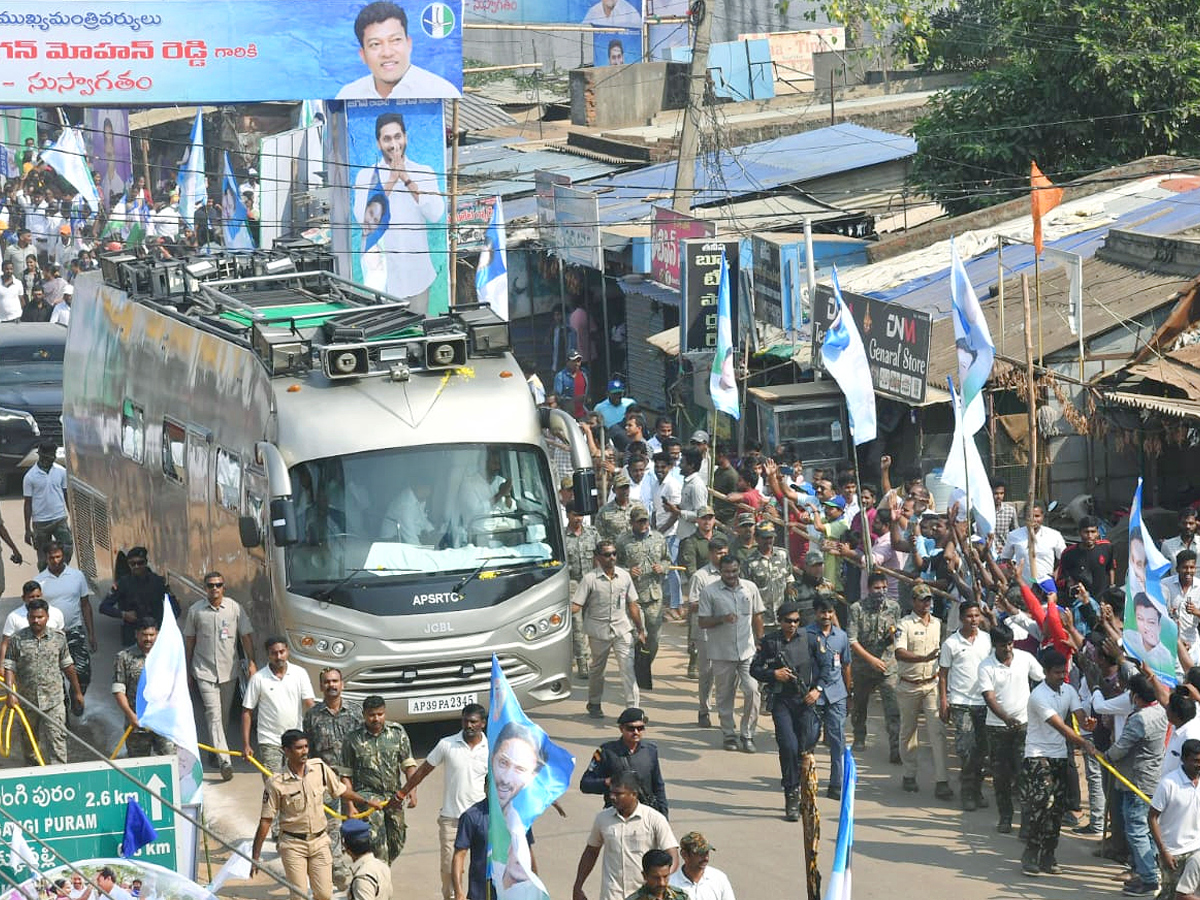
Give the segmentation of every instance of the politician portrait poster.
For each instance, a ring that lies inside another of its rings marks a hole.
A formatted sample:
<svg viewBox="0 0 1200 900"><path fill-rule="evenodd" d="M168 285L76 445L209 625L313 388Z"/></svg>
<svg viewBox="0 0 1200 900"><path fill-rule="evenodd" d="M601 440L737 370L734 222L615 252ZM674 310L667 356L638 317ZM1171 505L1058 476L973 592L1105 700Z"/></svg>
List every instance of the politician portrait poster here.
<svg viewBox="0 0 1200 900"><path fill-rule="evenodd" d="M350 221L349 246L353 280L399 299L408 300L414 312L440 314L448 310L449 298L445 132L442 102L347 101L346 108L347 159L350 193Z"/></svg>
<svg viewBox="0 0 1200 900"><path fill-rule="evenodd" d="M131 186L132 174L132 158L128 122L129 112L125 109L92 108L86 108L84 124L91 167L99 176L98 188L102 204L107 208Z"/></svg>

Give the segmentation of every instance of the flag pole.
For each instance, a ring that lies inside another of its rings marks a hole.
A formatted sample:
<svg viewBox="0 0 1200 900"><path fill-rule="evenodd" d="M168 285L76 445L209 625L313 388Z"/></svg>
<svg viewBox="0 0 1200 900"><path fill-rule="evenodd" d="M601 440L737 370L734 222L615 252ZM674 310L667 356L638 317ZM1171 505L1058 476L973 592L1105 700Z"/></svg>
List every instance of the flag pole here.
<svg viewBox="0 0 1200 900"><path fill-rule="evenodd" d="M870 532L870 524L860 503L860 510L863 526L862 530L864 543L864 571L869 579L873 563L872 548ZM862 481L857 448L857 444L852 433L852 457L856 481L861 495L861 489ZM854 523L850 522L851 528Z"/></svg>
<svg viewBox="0 0 1200 900"><path fill-rule="evenodd" d="M1028 490L1027 510L1025 515L1028 539L1028 550L1031 581L1037 583L1034 531L1030 523L1033 505L1036 498L1037 464L1037 434L1035 382L1033 357L1031 311L1028 274L1022 274L1022 288L1025 330L1026 380L1028 395L1027 425L1029 437Z"/></svg>

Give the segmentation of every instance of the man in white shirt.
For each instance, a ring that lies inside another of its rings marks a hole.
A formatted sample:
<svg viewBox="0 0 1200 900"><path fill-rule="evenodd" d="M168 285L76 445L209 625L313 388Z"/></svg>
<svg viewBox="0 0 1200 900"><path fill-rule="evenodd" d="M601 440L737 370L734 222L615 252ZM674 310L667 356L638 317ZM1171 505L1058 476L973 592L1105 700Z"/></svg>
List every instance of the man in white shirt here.
<svg viewBox="0 0 1200 900"><path fill-rule="evenodd" d="M157 208L151 217L152 234L157 237L162 237L172 242L178 239L183 220L176 203L177 198L173 193L168 201L164 201L160 199Z"/></svg>
<svg viewBox="0 0 1200 900"><path fill-rule="evenodd" d="M980 665L992 651L990 636L979 628L983 618L978 601L969 597L959 605L960 627L948 637L943 644L939 658L939 714L944 724L953 720L955 725L955 749L961 766L961 798L964 811L986 808L988 804L981 792L982 767L985 748L985 721L988 708L982 695L979 678Z"/></svg>
<svg viewBox="0 0 1200 900"><path fill-rule="evenodd" d="M363 7L355 20L355 32L360 46L359 55L370 71L367 75L342 87L334 99L441 99L458 97L461 92L445 78L411 64L413 44L406 11L389 0L378 0Z"/></svg>
<svg viewBox="0 0 1200 900"><path fill-rule="evenodd" d="M64 285L62 301L55 305L50 320L50 324L57 324L67 327L69 325L74 288L71 284Z"/></svg>
<svg viewBox="0 0 1200 900"><path fill-rule="evenodd" d="M753 740L759 712L759 690L749 671L757 642L762 638L764 605L758 587L751 581L740 578L740 560L727 554L720 563L720 580L709 585L700 595L698 612L700 628L705 629L708 655L712 665L718 715L725 749L754 753L756 749ZM739 688L744 696L739 730L734 717L734 699Z"/></svg>
<svg viewBox="0 0 1200 900"><path fill-rule="evenodd" d="M85 576L79 569L66 564L62 546L52 541L45 548L47 567L34 578L42 587L42 595L52 608L62 611L64 622L63 629L68 641L68 648L74 660L80 687L85 694L90 683L91 669L91 656L98 648L90 598L90 589Z"/></svg>
<svg viewBox="0 0 1200 900"><path fill-rule="evenodd" d="M281 737L285 731L301 728L304 712L315 704L315 697L309 677L301 668L289 666L287 642L281 637L268 637L264 643L270 666L255 672L249 681L243 699L242 723L243 753L248 758L255 758L270 772L281 772L284 762ZM256 710L258 719L256 740L251 740L252 715Z"/></svg>
<svg viewBox="0 0 1200 900"><path fill-rule="evenodd" d="M27 606L31 601L43 599L41 585L36 581L27 581L23 586L21 604L9 613L5 620L0 641L0 666L6 656L10 638L19 630L28 626L28 611ZM48 611L47 630L63 631L65 621L62 611L51 606Z"/></svg>
<svg viewBox="0 0 1200 900"><path fill-rule="evenodd" d="M1013 792L1024 755L1030 681L1042 682L1045 673L1036 658L1027 652L1013 647L1013 632L1003 625L998 625L989 633L994 653L979 665L979 686L987 706L986 727L999 820L997 831L1003 834L1012 833Z"/></svg>
<svg viewBox="0 0 1200 900"><path fill-rule="evenodd" d="M1022 578L1028 583L1040 582L1053 576L1058 560L1067 547L1062 536L1057 530L1044 525L1045 507L1041 501L1034 501L1028 512L1028 522L1026 526L1010 531L999 558L1013 560L1020 568ZM1034 536L1036 563L1036 573L1032 572L1029 562L1029 535L1031 528Z"/></svg>
<svg viewBox="0 0 1200 900"><path fill-rule="evenodd" d="M633 457L624 469L630 480L631 490L631 497L636 501L640 501L649 510L654 509L654 491L657 484L657 478L647 472L648 462L644 457Z"/></svg>
<svg viewBox="0 0 1200 900"><path fill-rule="evenodd" d="M684 835L680 840L682 864L669 878L669 886L683 891L689 900L736 900L730 881L725 873L708 864L710 855L715 849L701 833L694 831Z"/></svg>
<svg viewBox="0 0 1200 900"><path fill-rule="evenodd" d="M1034 688L1030 696L1024 760L1022 766L1023 799L1022 829L1026 836L1026 848L1022 857L1022 870L1025 875L1036 876L1043 872L1054 874L1061 872L1055 857L1063 815L1067 804L1068 742L1093 756L1096 748L1071 727L1070 716L1082 712L1082 703L1075 689L1066 682L1068 660L1056 650L1048 648L1041 657L1045 677L1043 683Z"/></svg>
<svg viewBox="0 0 1200 900"><path fill-rule="evenodd" d="M438 815L438 822L443 900L454 900L455 890L452 875L452 864L459 821L463 813L473 805L486 797L485 780L488 771L489 751L485 732L486 710L476 702L464 706L461 715L461 731L441 739L417 769L407 778L401 793L407 796L438 766L445 762L445 777L442 805Z"/></svg>
<svg viewBox="0 0 1200 900"><path fill-rule="evenodd" d="M36 549L38 570L46 569L46 547L52 540L62 546L65 562L70 563L73 553L73 537L67 522L67 508L65 496L66 482L65 468L56 461L58 446L54 440L46 440L39 445L37 463L26 472L22 482L24 501L25 542Z"/></svg>
<svg viewBox="0 0 1200 900"><path fill-rule="evenodd" d="M1200 533L1198 533L1198 522L1196 510L1190 508L1181 509L1178 517L1179 529L1179 534L1163 541L1161 545L1161 552L1172 565L1172 571L1176 569L1176 558L1178 553L1185 549L1200 553Z"/></svg>
<svg viewBox="0 0 1200 900"><path fill-rule="evenodd" d="M1161 779L1180 767L1183 759L1182 748L1184 743L1193 739L1200 740L1200 718L1197 714L1197 706L1195 701L1183 686L1170 692L1165 708L1171 729L1162 763Z"/></svg>
<svg viewBox="0 0 1200 900"><path fill-rule="evenodd" d="M1200 619L1200 583L1196 582L1197 553L1190 549L1181 549L1175 557L1175 574L1161 579L1161 589L1169 614L1178 626L1179 639L1186 647L1193 664L1197 662L1197 643L1200 639L1197 624Z"/></svg>
<svg viewBox="0 0 1200 900"><path fill-rule="evenodd" d="M1173 900L1180 897L1195 896L1200 889L1200 833L1200 740L1190 739L1183 744L1181 765L1172 772L1163 776L1151 800L1149 818L1150 832L1158 849L1159 867L1163 876L1159 896Z"/></svg>
<svg viewBox="0 0 1200 900"><path fill-rule="evenodd" d="M0 270L0 323L6 323L19 321L23 310L25 293L23 282L14 275L13 263L6 258Z"/></svg>

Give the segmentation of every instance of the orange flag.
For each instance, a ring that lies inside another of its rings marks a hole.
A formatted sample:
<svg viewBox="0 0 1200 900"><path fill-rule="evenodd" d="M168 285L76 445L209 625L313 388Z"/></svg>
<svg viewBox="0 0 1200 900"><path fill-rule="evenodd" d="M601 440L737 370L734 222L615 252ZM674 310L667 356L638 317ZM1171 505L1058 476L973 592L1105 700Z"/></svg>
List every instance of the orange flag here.
<svg viewBox="0 0 1200 900"><path fill-rule="evenodd" d="M1033 223L1033 240L1036 254L1040 255L1043 247L1042 226L1042 217L1061 203L1063 194L1062 188L1055 187L1052 183L1040 170L1036 162L1031 161L1031 204Z"/></svg>

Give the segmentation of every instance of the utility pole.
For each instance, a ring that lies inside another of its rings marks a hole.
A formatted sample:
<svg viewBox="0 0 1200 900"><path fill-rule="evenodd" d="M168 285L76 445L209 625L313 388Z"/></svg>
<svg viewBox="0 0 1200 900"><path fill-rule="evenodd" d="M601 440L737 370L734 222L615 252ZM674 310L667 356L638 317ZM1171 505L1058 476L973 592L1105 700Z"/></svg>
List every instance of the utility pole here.
<svg viewBox="0 0 1200 900"><path fill-rule="evenodd" d="M679 154L672 206L675 211L690 215L695 185L695 162L698 156L702 110L707 96L707 63L715 8L720 0L694 0L691 7L695 30L690 68L688 100L683 114Z"/></svg>

